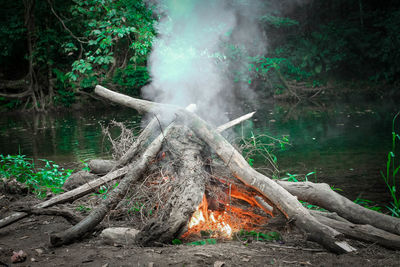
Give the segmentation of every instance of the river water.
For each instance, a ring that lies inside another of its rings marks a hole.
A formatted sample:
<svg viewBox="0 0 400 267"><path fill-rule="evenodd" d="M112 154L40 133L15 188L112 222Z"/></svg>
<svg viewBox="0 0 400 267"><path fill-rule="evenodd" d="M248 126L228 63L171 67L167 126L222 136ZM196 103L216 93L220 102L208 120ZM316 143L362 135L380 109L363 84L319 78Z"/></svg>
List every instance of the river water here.
<svg viewBox="0 0 400 267"><path fill-rule="evenodd" d="M252 121L237 127L237 131L256 134L267 134L276 137L288 136L291 145L280 151L275 151L281 175L284 176L288 173L301 176L312 171L316 173L308 177L309 181L326 182L341 190L341 193L352 199L359 197L376 201L380 203L387 203L390 199L380 174L384 169L388 152L391 146L391 125L393 117L400 107L395 101L380 100L372 102L359 101L345 102L333 102L298 104L266 103L257 112ZM52 160L61 165L79 167L77 163L94 158L105 158L110 157L100 124L106 125L112 120L123 122L129 127L140 125L140 117L134 110L123 108L111 108L107 109L91 109L84 111L74 111L66 113L30 114L2 114L0 118L0 154L23 154L36 160L43 158Z"/></svg>

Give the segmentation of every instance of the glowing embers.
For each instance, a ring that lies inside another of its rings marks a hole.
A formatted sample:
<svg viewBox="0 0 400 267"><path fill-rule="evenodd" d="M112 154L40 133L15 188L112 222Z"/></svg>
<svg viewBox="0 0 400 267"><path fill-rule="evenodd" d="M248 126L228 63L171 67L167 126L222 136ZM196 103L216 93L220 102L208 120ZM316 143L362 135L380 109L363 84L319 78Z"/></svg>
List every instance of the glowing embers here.
<svg viewBox="0 0 400 267"><path fill-rule="evenodd" d="M267 223L267 217L255 214L252 210L254 208L244 209L226 204L225 205L225 210L221 211L209 210L207 200L204 195L201 203L193 214L188 225L188 231L181 238L186 238L190 236L196 236L205 234L208 236L216 238L231 238L234 233L243 229L248 230L256 230L262 225Z"/></svg>

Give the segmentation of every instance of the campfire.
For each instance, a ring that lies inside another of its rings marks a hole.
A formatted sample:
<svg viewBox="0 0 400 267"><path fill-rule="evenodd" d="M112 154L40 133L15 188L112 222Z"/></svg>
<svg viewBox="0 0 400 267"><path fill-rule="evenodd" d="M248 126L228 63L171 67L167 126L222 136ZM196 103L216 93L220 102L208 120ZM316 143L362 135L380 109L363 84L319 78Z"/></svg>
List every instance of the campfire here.
<svg viewBox="0 0 400 267"><path fill-rule="evenodd" d="M248 210L234 206L228 203L224 203L224 210L214 210L210 209L206 196L204 195L201 203L193 214L188 224L188 231L181 236L185 238L193 236L201 236L201 233L205 233L205 235L215 238L225 238L230 239L234 233L238 232L241 230L248 230L248 231L261 229L261 226L266 225L268 221L267 217L256 214L253 210L253 206L250 210Z"/></svg>
<svg viewBox="0 0 400 267"><path fill-rule="evenodd" d="M186 240L207 237L222 239L231 239L232 235L241 230L251 231L260 230L267 224L272 215L272 208L259 193L245 186L228 172L222 161L210 156L208 151L204 151L204 147L196 148L204 154L195 161L192 157L182 156L189 151L186 144L198 141L188 128L180 126L172 129L169 132L173 138L163 148L155 160L151 162L147 176L132 196L128 197L129 201L125 206L132 206L132 203L142 203L140 210L140 218L147 232L170 230L179 222L182 227L177 227L172 235ZM195 195L200 203L196 204L192 200ZM189 182L183 191L182 183ZM196 170L193 172L187 172L187 169ZM148 210L152 211L150 217ZM181 146L182 141L186 146ZM189 164L189 168L183 168ZM201 186L195 184L201 182ZM172 218L171 214L177 215ZM152 229L147 228L150 224Z"/></svg>
<svg viewBox="0 0 400 267"><path fill-rule="evenodd" d="M120 241L126 242L130 238L130 243L148 246L157 246L170 243L177 238L188 238L206 233L209 237L230 238L239 230L254 230L262 228L274 214L285 215L287 221L303 231L308 239L315 241L331 251L338 253L352 252L356 250L343 239L343 235L400 250L400 221L396 218L379 213L362 207L333 191L329 185L321 183L280 181L271 179L252 168L239 152L220 133L235 124L249 118L252 114L247 115L215 128L211 126L192 112L178 107L136 99L113 92L101 86L96 86L96 93L115 102L134 108L140 112L149 112L159 115L168 111L175 119L166 125L161 125L157 116L152 119L129 147L116 161L96 161L102 164L90 164L92 173L82 174L76 173L76 177L87 175L83 183L77 187L20 212L16 212L0 220L0 227L4 227L31 214L54 214L69 217L79 222L70 228L50 236L50 242L54 247L74 242L95 228L108 215L121 207L126 199L134 199L131 193L138 194L142 209L146 207L147 215L140 230L123 230ZM46 210L45 208L68 201L72 201L116 179L120 179L118 186L113 188L101 202L84 219L76 218L72 215L55 210ZM298 201L299 199L333 212L319 212L308 210ZM127 232L133 232L129 238Z"/></svg>

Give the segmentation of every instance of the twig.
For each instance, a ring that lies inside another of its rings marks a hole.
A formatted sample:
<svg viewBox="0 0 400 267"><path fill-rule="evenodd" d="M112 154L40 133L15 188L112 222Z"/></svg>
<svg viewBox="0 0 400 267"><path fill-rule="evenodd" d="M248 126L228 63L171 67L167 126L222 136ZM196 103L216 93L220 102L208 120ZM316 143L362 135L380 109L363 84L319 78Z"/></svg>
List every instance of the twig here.
<svg viewBox="0 0 400 267"><path fill-rule="evenodd" d="M45 209L41 208L20 207L19 207L18 206L15 210L21 212L25 212L29 214L38 215L47 215L60 216L64 217L67 221L74 225L78 223L83 219L79 216L75 214L71 211L67 209L60 210L60 209L53 208L49 208Z"/></svg>
<svg viewBox="0 0 400 267"><path fill-rule="evenodd" d="M54 9L52 4L50 0L47 0L48 3L52 12L55 16L61 23L64 29L75 39L79 42L82 43L90 43L87 41L83 41L78 37L66 26L64 22L57 14Z"/></svg>
<svg viewBox="0 0 400 267"><path fill-rule="evenodd" d="M266 246L276 248L283 249L287 249L300 250L314 252L326 252L326 250L322 249L303 248L301 247L286 246L278 245L273 244L265 243Z"/></svg>

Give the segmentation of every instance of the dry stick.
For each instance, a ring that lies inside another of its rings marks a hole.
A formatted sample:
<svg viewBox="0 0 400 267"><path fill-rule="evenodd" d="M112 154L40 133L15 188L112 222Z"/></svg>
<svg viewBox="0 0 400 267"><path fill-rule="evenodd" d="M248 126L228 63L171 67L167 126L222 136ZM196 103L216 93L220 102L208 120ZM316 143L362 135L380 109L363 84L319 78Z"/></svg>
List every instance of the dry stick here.
<svg viewBox="0 0 400 267"><path fill-rule="evenodd" d="M350 252L355 250L347 242L338 240L342 235L337 231L330 227L320 223L310 214L308 210L301 205L296 198L282 187L269 178L259 173L249 166L247 162L243 157L231 144L204 121L194 114L170 105L165 105L167 111L174 107L175 114L179 116L186 122L190 123L192 130L212 148L227 165L235 176L248 186L257 190L270 200L286 215L289 220L294 220L295 224L309 235L309 238L321 244L331 251L338 253ZM98 85L95 89L96 93L110 100L118 103L141 111L154 112L155 109L161 110L164 105L152 102L132 98L122 94L116 93L103 87Z"/></svg>
<svg viewBox="0 0 400 267"><path fill-rule="evenodd" d="M143 143L147 142L150 137L153 133L157 131L158 126L157 119L153 118L148 124L137 139L136 139L134 143L129 149L118 161L115 167L113 168L118 168L118 167L126 165L129 161L133 159L136 154Z"/></svg>
<svg viewBox="0 0 400 267"><path fill-rule="evenodd" d="M222 125L218 127L217 127L216 131L220 133L221 132L239 123L252 117L255 113L256 112L251 112L253 113L249 113L231 121Z"/></svg>
<svg viewBox="0 0 400 267"><path fill-rule="evenodd" d="M254 198L258 206L262 209L267 213L269 214L273 214L273 207L271 206L259 196L255 196Z"/></svg>
<svg viewBox="0 0 400 267"><path fill-rule="evenodd" d="M400 219L380 213L374 211L363 207L342 196L331 189L329 185L325 183L297 182L278 181L278 183L292 194L298 197L299 199L335 212L340 216L354 223L363 224L368 224L395 234L400 235Z"/></svg>

